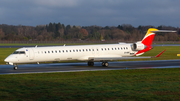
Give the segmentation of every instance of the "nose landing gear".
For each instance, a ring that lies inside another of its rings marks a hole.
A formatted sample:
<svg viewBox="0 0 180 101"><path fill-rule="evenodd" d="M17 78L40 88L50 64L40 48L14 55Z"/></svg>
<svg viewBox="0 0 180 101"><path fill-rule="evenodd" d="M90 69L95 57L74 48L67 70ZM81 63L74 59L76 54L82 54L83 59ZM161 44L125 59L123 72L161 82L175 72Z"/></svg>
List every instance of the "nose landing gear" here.
<svg viewBox="0 0 180 101"><path fill-rule="evenodd" d="M17 70L18 67L17 64L14 64L14 70Z"/></svg>

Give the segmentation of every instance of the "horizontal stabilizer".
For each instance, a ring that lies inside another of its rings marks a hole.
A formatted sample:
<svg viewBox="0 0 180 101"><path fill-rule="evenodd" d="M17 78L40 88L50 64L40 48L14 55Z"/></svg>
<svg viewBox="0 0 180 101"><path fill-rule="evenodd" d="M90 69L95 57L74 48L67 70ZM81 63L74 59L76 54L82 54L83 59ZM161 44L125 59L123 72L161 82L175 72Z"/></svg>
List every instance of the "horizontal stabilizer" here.
<svg viewBox="0 0 180 101"><path fill-rule="evenodd" d="M154 57L158 57L166 51L166 48L165 50L161 52L161 53Z"/></svg>
<svg viewBox="0 0 180 101"><path fill-rule="evenodd" d="M165 30L158 30L154 31L149 31L152 32L175 32L177 31Z"/></svg>

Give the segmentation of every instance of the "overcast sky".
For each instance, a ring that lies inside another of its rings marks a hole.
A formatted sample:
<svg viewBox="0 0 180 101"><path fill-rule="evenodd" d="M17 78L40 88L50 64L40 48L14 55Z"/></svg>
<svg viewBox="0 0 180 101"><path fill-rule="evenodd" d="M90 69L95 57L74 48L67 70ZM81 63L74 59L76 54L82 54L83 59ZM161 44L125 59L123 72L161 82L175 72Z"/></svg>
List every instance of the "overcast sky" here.
<svg viewBox="0 0 180 101"><path fill-rule="evenodd" d="M60 22L62 24L68 25L68 24L72 25L89 26L93 25L102 26L117 26L123 24L130 24L136 27L140 25L151 25L156 26L163 25L176 27L180 27L180 0L0 0L0 24L17 25L28 25L32 26L48 24L51 22L56 23Z"/></svg>

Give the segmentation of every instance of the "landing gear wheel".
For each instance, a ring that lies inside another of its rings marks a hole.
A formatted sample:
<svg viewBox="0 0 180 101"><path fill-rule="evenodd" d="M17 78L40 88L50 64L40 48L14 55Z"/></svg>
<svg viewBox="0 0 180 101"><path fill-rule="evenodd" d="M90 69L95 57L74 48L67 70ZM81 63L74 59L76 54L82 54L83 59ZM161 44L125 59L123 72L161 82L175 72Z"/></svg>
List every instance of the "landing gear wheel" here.
<svg viewBox="0 0 180 101"><path fill-rule="evenodd" d="M94 62L88 62L88 66L94 66Z"/></svg>
<svg viewBox="0 0 180 101"><path fill-rule="evenodd" d="M17 70L17 66L14 66L14 70Z"/></svg>
<svg viewBox="0 0 180 101"><path fill-rule="evenodd" d="M104 66L107 67L108 67L108 62L105 62Z"/></svg>
<svg viewBox="0 0 180 101"><path fill-rule="evenodd" d="M17 70L18 67L17 64L14 64L14 70Z"/></svg>
<svg viewBox="0 0 180 101"><path fill-rule="evenodd" d="M102 62L102 66L104 66L105 62Z"/></svg>
<svg viewBox="0 0 180 101"><path fill-rule="evenodd" d="M102 66L107 67L108 67L108 62L102 62Z"/></svg>

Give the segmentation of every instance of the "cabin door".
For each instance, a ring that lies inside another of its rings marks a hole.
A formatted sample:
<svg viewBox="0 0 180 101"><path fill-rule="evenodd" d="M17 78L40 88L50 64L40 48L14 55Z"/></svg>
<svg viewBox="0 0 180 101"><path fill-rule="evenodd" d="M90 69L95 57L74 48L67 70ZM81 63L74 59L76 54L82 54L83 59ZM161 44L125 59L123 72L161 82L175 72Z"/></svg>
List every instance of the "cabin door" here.
<svg viewBox="0 0 180 101"><path fill-rule="evenodd" d="M34 50L33 49L29 49L29 59L32 60L34 59Z"/></svg>

